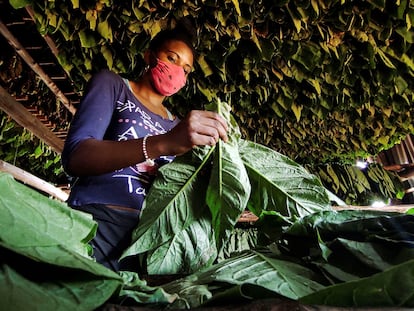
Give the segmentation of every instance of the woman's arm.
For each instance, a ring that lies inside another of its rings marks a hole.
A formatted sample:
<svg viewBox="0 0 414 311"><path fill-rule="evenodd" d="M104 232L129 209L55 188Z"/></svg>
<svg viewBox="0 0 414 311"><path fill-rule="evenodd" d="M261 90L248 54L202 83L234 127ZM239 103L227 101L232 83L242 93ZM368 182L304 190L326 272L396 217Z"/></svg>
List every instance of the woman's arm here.
<svg viewBox="0 0 414 311"><path fill-rule="evenodd" d="M74 176L80 176L97 175L107 173L145 161L144 156L142 153L142 139L137 139L121 141L99 140L93 138L89 138L79 143L69 156L67 162L67 168L68 173Z"/></svg>
<svg viewBox="0 0 414 311"><path fill-rule="evenodd" d="M147 137L146 144L147 153L150 158L156 158L163 155L174 155L183 154L195 146L202 145L214 145L220 138L227 142L227 125L224 119L216 113L207 111L191 111L177 126L167 133L160 135ZM96 175L110 172L145 161L143 150L143 138L121 141L117 141L99 140L91 138L82 141L78 145L71 153L68 160L67 169L69 173L76 176L89 175Z"/></svg>

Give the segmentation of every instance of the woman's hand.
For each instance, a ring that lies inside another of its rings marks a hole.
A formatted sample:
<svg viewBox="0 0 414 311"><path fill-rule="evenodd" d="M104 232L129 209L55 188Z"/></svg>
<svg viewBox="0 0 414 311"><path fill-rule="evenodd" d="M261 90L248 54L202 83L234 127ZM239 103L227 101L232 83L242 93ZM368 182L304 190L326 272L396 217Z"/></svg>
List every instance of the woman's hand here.
<svg viewBox="0 0 414 311"><path fill-rule="evenodd" d="M178 155L186 152L195 146L210 145L215 145L220 138L225 142L229 141L227 135L228 128L227 121L217 113L209 111L193 110L174 128L165 135L166 149L163 153L167 155Z"/></svg>

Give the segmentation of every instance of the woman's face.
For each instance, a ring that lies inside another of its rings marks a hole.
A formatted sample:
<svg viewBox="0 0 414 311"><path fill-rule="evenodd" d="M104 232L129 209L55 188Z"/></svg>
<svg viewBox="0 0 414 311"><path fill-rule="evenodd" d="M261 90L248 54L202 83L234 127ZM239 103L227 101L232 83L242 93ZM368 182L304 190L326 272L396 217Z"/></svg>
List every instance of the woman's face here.
<svg viewBox="0 0 414 311"><path fill-rule="evenodd" d="M160 50L156 54L157 57L163 61L169 62L180 66L183 68L186 76L191 72L193 64L193 52L191 48L185 43L181 41L174 40L170 40L165 42Z"/></svg>

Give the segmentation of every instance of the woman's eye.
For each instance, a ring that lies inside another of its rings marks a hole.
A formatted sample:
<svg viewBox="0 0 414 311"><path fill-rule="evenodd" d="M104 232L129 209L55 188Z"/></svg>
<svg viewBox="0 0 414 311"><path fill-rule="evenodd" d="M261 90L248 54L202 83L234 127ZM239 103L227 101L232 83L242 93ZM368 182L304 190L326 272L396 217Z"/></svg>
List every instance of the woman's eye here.
<svg viewBox="0 0 414 311"><path fill-rule="evenodd" d="M172 56L168 56L168 60L173 63L175 63L175 58Z"/></svg>

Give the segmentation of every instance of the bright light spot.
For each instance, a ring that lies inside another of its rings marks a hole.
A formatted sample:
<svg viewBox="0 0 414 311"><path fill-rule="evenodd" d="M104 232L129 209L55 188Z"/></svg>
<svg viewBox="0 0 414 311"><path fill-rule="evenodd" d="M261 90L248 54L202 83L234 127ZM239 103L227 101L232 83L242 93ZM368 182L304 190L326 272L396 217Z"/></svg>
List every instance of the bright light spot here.
<svg viewBox="0 0 414 311"><path fill-rule="evenodd" d="M371 205L371 207L377 208L381 208L387 206L385 205L387 204L382 201L374 201Z"/></svg>
<svg viewBox="0 0 414 311"><path fill-rule="evenodd" d="M368 163L364 161L360 161L360 160L356 162L356 166L360 168L361 169L365 169L368 165Z"/></svg>

